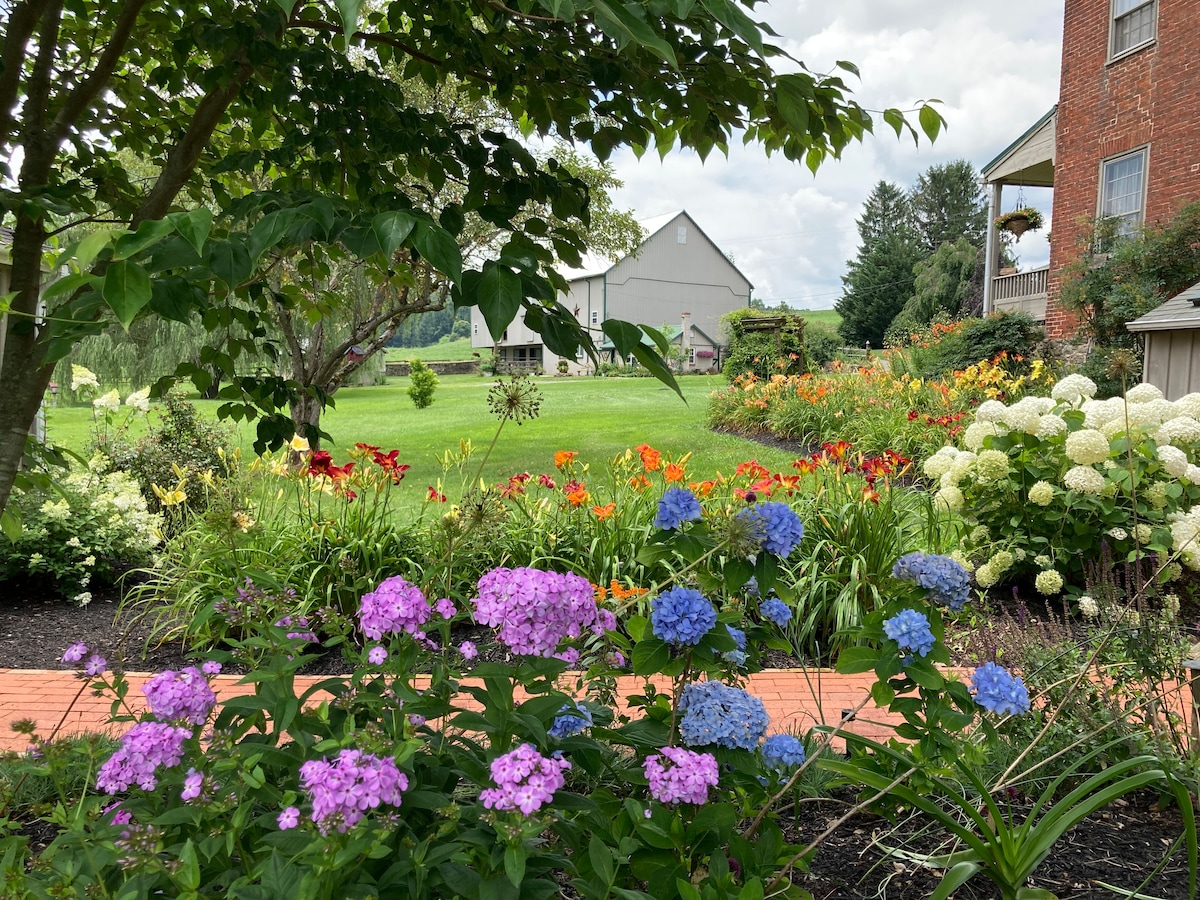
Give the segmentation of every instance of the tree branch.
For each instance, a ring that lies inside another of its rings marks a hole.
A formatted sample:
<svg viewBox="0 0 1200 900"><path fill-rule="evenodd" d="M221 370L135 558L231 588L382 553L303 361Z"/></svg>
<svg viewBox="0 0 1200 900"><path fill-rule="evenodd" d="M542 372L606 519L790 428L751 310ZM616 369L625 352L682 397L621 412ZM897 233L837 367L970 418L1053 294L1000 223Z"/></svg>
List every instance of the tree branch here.
<svg viewBox="0 0 1200 900"><path fill-rule="evenodd" d="M0 144L6 143L13 123L13 111L16 106L21 73L23 68L27 44L38 21L49 4L49 0L21 0L13 8L8 21L3 47L0 51Z"/></svg>
<svg viewBox="0 0 1200 900"><path fill-rule="evenodd" d="M356 31L349 39L361 41L368 44L386 44L402 51L408 55L442 68L446 65L445 61L428 55L392 36L360 31ZM288 26L339 34L343 32L342 27L332 23L320 21L303 21L293 20ZM470 76L489 84L495 84L496 80L475 72Z"/></svg>
<svg viewBox="0 0 1200 900"><path fill-rule="evenodd" d="M105 87L127 45L134 25L146 0L125 0L114 24L111 37L93 70L68 96L55 118L53 132L55 142L60 141L91 102Z"/></svg>

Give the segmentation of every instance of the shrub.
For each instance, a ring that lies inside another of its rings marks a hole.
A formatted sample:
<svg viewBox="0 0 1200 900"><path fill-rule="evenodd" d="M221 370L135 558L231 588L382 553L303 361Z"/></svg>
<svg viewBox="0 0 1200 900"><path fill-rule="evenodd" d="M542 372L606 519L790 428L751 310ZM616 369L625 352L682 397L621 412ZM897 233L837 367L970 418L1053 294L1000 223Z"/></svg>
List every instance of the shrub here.
<svg viewBox="0 0 1200 900"><path fill-rule="evenodd" d="M16 541L0 540L0 580L30 577L48 579L62 594L83 605L91 600L90 587L110 582L124 566L146 565L160 540L160 516L150 513L136 483L122 472L102 473L75 463L65 475L60 471L42 473L38 488L14 495L13 501L24 527ZM98 468L108 462L97 456Z"/></svg>
<svg viewBox="0 0 1200 900"><path fill-rule="evenodd" d="M425 409L433 403L433 396L439 382L437 375L423 361L413 358L410 363L410 385L407 392L417 409Z"/></svg>
<svg viewBox="0 0 1200 900"><path fill-rule="evenodd" d="M821 370L836 359L843 343L835 327L819 322L808 322L805 327L804 336L805 358L810 369L814 371Z"/></svg>
<svg viewBox="0 0 1200 900"><path fill-rule="evenodd" d="M982 318L961 319L954 322L936 321L906 337L910 359L909 370L915 377L927 378L941 376L964 369L981 360L991 360L1003 352L1014 365L1019 361L1031 361L1040 354L1044 333L1027 313L999 313Z"/></svg>
<svg viewBox="0 0 1200 900"><path fill-rule="evenodd" d="M722 369L728 380L733 381L743 375L752 374L762 380L777 375L799 374L805 371L804 340L805 320L795 315L784 316L784 323L778 330L760 331L747 330L747 321L770 316L769 312L746 308L734 311L721 317L729 335L728 352Z"/></svg>

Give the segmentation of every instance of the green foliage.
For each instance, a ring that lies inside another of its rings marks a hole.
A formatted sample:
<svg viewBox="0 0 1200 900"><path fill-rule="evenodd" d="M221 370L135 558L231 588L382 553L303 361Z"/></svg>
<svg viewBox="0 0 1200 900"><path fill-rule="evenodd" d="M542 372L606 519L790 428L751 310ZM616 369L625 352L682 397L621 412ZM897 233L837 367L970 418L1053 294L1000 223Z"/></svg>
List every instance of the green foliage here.
<svg viewBox="0 0 1200 900"><path fill-rule="evenodd" d="M909 370L915 377L928 378L942 376L965 369L981 360L991 360L1005 352L1010 361L1020 357L1028 361L1040 356L1045 333L1028 314L1021 312L1005 312L982 318L968 318L932 337L923 337L908 348Z"/></svg>
<svg viewBox="0 0 1200 900"><path fill-rule="evenodd" d="M986 240L988 210L980 175L969 161L961 159L944 164L932 166L920 175L910 194L911 205L926 253L935 254L945 243L955 244L964 239L975 250L982 250Z"/></svg>
<svg viewBox="0 0 1200 900"><path fill-rule="evenodd" d="M976 298L982 298L983 252L961 236L955 243L945 242L931 256L917 263L915 269L914 293L888 328L886 339L888 346L903 346L912 332L940 317L954 318L974 307ZM975 358L989 358L981 352Z"/></svg>
<svg viewBox="0 0 1200 900"><path fill-rule="evenodd" d="M805 358L808 365L814 371L822 369L827 365L835 360L843 342L835 327L824 323L811 321L806 324L804 334L804 344Z"/></svg>
<svg viewBox="0 0 1200 900"><path fill-rule="evenodd" d="M784 316L784 321L778 329L764 330L753 330L747 327L760 318L773 318L772 311L762 311L751 308L744 308L725 314L721 319L728 334L728 351L722 368L726 379L732 381L748 373L765 380L773 375L790 375L805 372L804 339L806 321L795 315Z"/></svg>
<svg viewBox="0 0 1200 900"><path fill-rule="evenodd" d="M126 472L135 479L150 510L154 512L164 512L164 506L153 489L154 484L164 488L175 485L183 478L195 479L203 473L222 476L233 451L231 429L201 415L194 404L177 391L166 394L151 416L147 433L134 443L123 440L96 445L93 449L107 455L114 470ZM204 512L208 502L198 483L183 503L194 512Z"/></svg>
<svg viewBox="0 0 1200 900"><path fill-rule="evenodd" d="M407 391L408 395L417 409L425 409L433 403L433 396L439 382L438 376L424 363L419 359L413 358L410 363L410 384Z"/></svg>
<svg viewBox="0 0 1200 900"><path fill-rule="evenodd" d="M1084 252L1065 272L1061 289L1061 303L1081 316L1085 335L1100 348L1125 348L1141 355L1143 336L1127 331L1126 323L1152 310L1171 297L1200 280L1200 202L1183 207L1170 222L1146 225L1136 236L1117 240L1113 235L1112 223L1101 222L1084 236Z"/></svg>
<svg viewBox="0 0 1200 900"><path fill-rule="evenodd" d="M91 601L90 588L107 584L127 565L146 565L159 541L160 517L150 514L135 481L120 471L101 473L75 462L68 471L38 472L33 486L13 500L24 526L17 539L0 541L0 581L30 578L47 580L55 589L81 605Z"/></svg>

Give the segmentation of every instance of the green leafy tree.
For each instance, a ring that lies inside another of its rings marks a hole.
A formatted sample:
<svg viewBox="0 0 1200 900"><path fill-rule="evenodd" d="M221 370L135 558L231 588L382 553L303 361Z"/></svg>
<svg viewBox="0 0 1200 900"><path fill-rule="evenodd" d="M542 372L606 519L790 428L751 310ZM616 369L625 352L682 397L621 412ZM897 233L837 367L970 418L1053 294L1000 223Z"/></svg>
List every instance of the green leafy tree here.
<svg viewBox="0 0 1200 900"><path fill-rule="evenodd" d="M914 268L913 294L893 321L888 330L888 343L906 339L913 330L932 321L937 317L953 318L979 307L982 296L983 251L975 246L964 236L953 243L945 241L929 258L918 261Z"/></svg>
<svg viewBox="0 0 1200 900"><path fill-rule="evenodd" d="M903 190L893 183L880 181L873 189L857 222L860 238L858 256L849 262L847 274L843 276L844 294L835 307L841 318L838 331L848 345L882 347L887 329L913 293L913 268L923 255L920 235L913 226L913 213L910 200Z"/></svg>
<svg viewBox="0 0 1200 900"><path fill-rule="evenodd" d="M954 243L964 237L974 248L984 248L988 222L988 209L979 174L970 162L961 159L946 164L932 166L919 177L909 196L917 229L926 252L932 254L945 243Z"/></svg>
<svg viewBox="0 0 1200 900"><path fill-rule="evenodd" d="M407 392L417 409L425 409L433 403L433 395L440 380L430 367L420 360L414 358L410 364L410 385Z"/></svg>
<svg viewBox="0 0 1200 900"><path fill-rule="evenodd" d="M784 52L767 41L775 33L735 2L609 4L598 0L521 0L513 6L476 0L434 5L401 0L364 12L357 0L283 0L267 4L80 0L18 0L4 5L0 69L0 220L13 230L11 291L0 386L0 507L6 507L33 420L55 366L83 337L149 316L245 330L176 371L210 387L214 368L229 378L219 391L223 415L257 419L258 447L279 446L295 429L285 410L301 393L323 401L322 388L277 375L239 374L240 356L282 353L268 333L273 307L306 301L281 289L281 259L312 259L318 282L338 265L357 264L374 287L423 301L422 284L445 282L452 303L478 306L495 336L521 312L556 355L595 354L594 342L556 298L565 283L552 266L578 262L592 213L587 185L556 160L541 160L503 129L466 125L422 102L410 84L453 84L470 99L486 99L527 133L587 144L602 162L618 147L724 149L734 132L813 169L873 129L871 115L851 99L840 76L776 71ZM660 351L641 344L641 328L614 320L603 325L607 339L670 382ZM63 277L42 295L43 255L55 238L87 223L104 226L69 246L52 262ZM470 215L496 228L484 254L463 256L460 241ZM133 178L118 156L123 152L151 161L158 173L150 180ZM932 138L943 120L923 105L918 124ZM881 116L898 133L917 133L897 109ZM435 195L448 183L462 185L461 199L438 204ZM531 205L549 207L556 221L526 214Z"/></svg>

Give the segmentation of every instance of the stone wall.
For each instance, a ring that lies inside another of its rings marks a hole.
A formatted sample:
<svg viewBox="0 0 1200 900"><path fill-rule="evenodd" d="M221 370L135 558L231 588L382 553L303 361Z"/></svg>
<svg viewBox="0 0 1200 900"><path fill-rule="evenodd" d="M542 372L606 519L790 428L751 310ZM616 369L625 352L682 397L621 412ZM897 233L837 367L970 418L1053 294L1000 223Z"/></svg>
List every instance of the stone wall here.
<svg viewBox="0 0 1200 900"><path fill-rule="evenodd" d="M425 361L426 364L436 375L480 374L480 359L457 361ZM394 361L386 363L386 375L391 376L398 376L407 377L410 373L410 365L408 361Z"/></svg>

